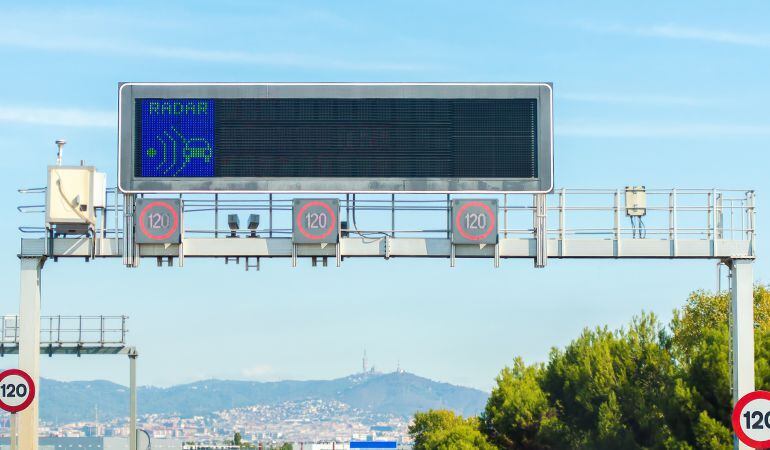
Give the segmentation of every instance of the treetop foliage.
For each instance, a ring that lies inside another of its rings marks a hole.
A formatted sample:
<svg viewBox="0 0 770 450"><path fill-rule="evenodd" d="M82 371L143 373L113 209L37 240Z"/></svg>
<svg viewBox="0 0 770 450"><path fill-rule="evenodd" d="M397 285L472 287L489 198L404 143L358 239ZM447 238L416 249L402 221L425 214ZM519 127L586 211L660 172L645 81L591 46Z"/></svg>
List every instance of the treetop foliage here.
<svg viewBox="0 0 770 450"><path fill-rule="evenodd" d="M564 349L552 349L547 364L526 365L520 357L501 371L481 417L465 419L447 411L432 411L417 414L409 432L415 441L415 450L481 448L544 450L569 449L726 449L733 447L730 420L732 392L729 359L729 294L697 291L691 294L683 308L676 310L670 323L666 326L652 313L642 313L631 320L627 327L614 331L604 327L586 329ZM770 291L763 285L754 289L755 317L756 384L758 389L770 389Z"/></svg>

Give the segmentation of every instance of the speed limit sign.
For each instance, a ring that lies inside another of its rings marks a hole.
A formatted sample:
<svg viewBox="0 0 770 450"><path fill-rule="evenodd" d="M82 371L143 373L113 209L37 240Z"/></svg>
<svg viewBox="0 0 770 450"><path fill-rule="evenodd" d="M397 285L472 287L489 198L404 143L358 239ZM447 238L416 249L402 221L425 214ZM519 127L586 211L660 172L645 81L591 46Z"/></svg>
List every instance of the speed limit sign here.
<svg viewBox="0 0 770 450"><path fill-rule="evenodd" d="M180 242L181 230L180 223L182 212L182 207L180 199L164 199L142 198L136 200L136 211L134 215L135 229L135 242L139 244L175 244Z"/></svg>
<svg viewBox="0 0 770 450"><path fill-rule="evenodd" d="M735 405L732 416L732 423L734 431L739 439L744 443L753 448L765 448L770 447L770 392L764 391L754 391L742 397Z"/></svg>
<svg viewBox="0 0 770 450"><path fill-rule="evenodd" d="M294 243L302 244L315 243L338 243L338 237L339 199L293 199L293 227L292 238Z"/></svg>
<svg viewBox="0 0 770 450"><path fill-rule="evenodd" d="M452 201L452 230L451 239L453 244L496 244L498 241L498 226L497 222L498 204L497 199L482 199L478 200L456 199Z"/></svg>
<svg viewBox="0 0 770 450"><path fill-rule="evenodd" d="M24 410L31 404L35 396L35 386L31 377L25 372L19 369L9 369L0 373L0 408L11 413L16 413Z"/></svg>

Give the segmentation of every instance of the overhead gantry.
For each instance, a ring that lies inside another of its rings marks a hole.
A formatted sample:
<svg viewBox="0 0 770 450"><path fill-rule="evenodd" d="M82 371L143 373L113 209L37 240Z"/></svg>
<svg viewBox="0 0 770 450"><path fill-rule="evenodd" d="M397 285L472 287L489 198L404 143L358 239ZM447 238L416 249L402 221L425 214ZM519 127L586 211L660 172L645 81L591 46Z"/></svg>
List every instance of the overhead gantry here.
<svg viewBox="0 0 770 450"><path fill-rule="evenodd" d="M595 259L712 260L730 269L732 374L733 400L754 390L753 262L755 258L755 193L751 191L697 190L645 190L644 214L638 214L641 205L629 203L628 192L621 190L557 190L552 194L476 195L471 202L480 205L497 205L492 218L468 217L466 226L494 224L494 233L485 244L457 240L452 234L460 217L452 201L468 202L467 196L399 194L347 194L322 196L340 202L332 241L308 244L293 237L296 221L287 219L297 196L272 194L186 194L173 197L123 195L110 188L103 206L90 228L79 236L59 234L43 228L23 227L20 251L21 275L18 338L20 367L39 380L40 337L41 273L45 262L63 258L88 260L96 258L121 259L125 267L137 267L142 260L183 267L186 258L203 258L245 263L244 268L257 267L260 260L270 259L270 264L297 265L299 261L334 260L339 267L349 258L444 258L453 266L466 258L489 259L491 269L510 259L531 259L536 267L546 267L548 259L591 260ZM180 229L177 243L138 243L136 239L137 202L142 199L179 200ZM37 450L38 410L37 401L21 415L21 448ZM250 214L247 229L240 229L239 214ZM41 212L41 207L20 207L21 212ZM24 192L42 193L44 189ZM425 226L400 225L418 223Z"/></svg>

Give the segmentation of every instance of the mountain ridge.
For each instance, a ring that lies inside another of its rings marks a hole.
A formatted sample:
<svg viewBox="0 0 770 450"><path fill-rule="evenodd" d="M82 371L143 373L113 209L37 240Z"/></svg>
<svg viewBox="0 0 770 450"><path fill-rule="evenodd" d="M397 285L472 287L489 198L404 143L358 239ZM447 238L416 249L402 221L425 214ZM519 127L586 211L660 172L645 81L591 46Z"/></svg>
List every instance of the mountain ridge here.
<svg viewBox="0 0 770 450"><path fill-rule="evenodd" d="M419 411L430 409L449 409L466 416L478 414L483 408L489 393L475 389L432 380L407 372L400 371L387 373L361 373L329 380L296 380L262 381L208 379L166 387L141 386L137 390L139 415L160 414L186 417L211 414L216 411L259 405L273 405L285 402L313 399L339 401L357 409L377 414L408 417ZM65 382L43 378L41 382L41 419L53 423L66 423L94 420L96 407L101 421L125 416L128 409L128 387L105 380L75 381Z"/></svg>

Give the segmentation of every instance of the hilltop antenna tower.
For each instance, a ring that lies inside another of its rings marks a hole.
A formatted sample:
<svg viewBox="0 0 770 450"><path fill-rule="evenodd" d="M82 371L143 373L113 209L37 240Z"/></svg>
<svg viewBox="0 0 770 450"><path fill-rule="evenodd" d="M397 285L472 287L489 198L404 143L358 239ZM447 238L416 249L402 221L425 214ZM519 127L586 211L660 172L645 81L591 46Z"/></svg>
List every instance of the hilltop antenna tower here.
<svg viewBox="0 0 770 450"><path fill-rule="evenodd" d="M366 350L364 350L362 361L362 373L364 373L364 375L367 371L367 359Z"/></svg>

